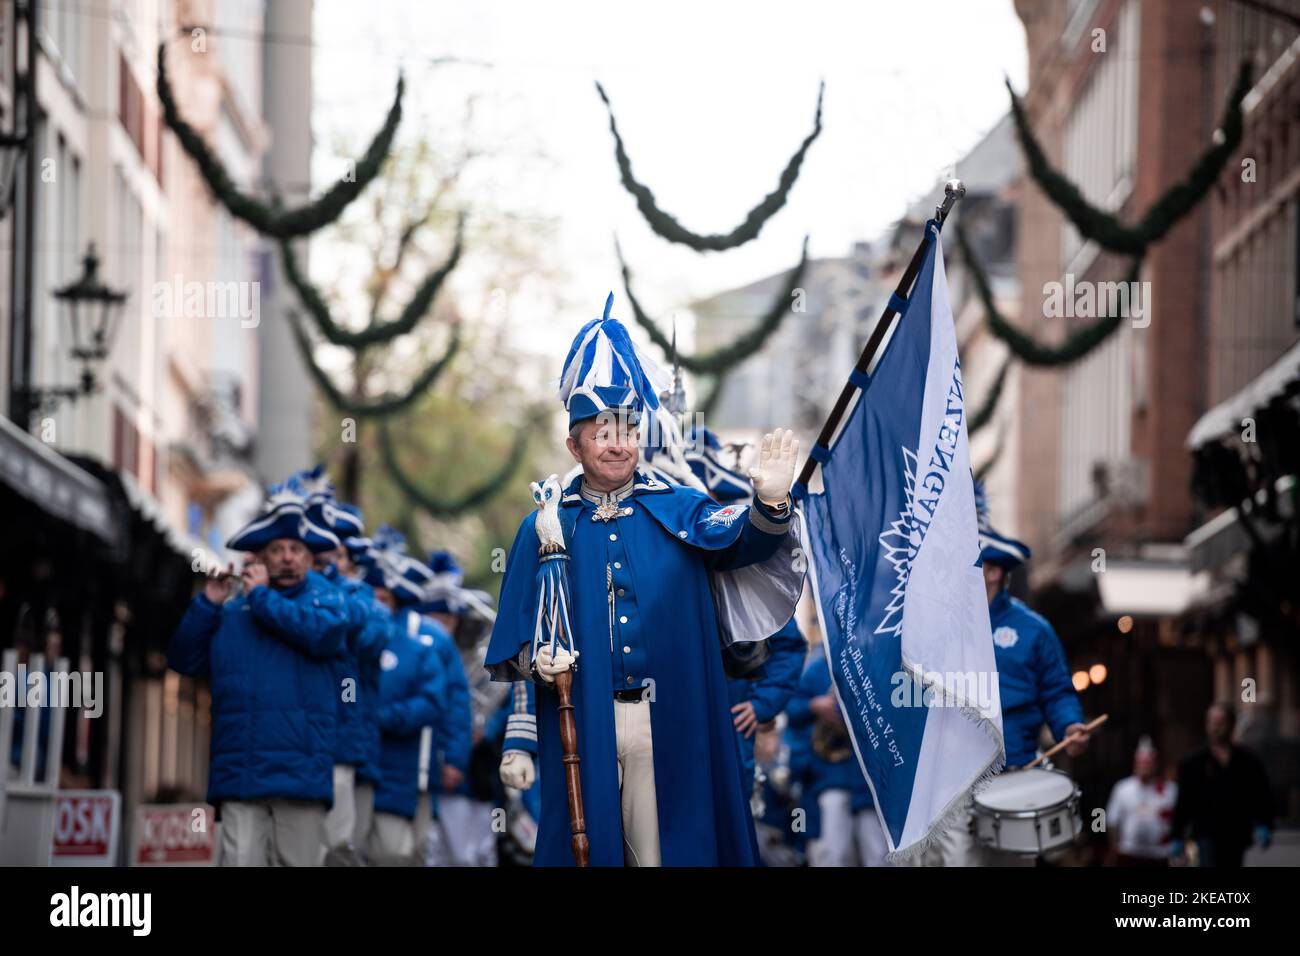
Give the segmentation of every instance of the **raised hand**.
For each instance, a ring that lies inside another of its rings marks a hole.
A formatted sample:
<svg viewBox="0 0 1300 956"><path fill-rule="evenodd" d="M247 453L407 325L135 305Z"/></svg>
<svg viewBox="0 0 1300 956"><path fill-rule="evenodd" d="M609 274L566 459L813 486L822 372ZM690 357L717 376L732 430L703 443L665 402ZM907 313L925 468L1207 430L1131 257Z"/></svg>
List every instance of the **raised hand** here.
<svg viewBox="0 0 1300 956"><path fill-rule="evenodd" d="M780 506L787 500L794 478L796 461L800 445L792 430L777 428L771 433L765 435L761 441L757 465L749 470L749 476L754 485L756 497L763 503L772 507Z"/></svg>

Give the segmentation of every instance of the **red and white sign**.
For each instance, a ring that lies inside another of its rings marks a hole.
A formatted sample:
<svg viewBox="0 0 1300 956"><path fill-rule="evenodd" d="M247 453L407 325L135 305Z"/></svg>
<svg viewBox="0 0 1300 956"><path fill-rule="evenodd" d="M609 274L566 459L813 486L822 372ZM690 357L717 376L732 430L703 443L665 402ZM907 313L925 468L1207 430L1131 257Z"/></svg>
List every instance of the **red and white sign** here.
<svg viewBox="0 0 1300 956"><path fill-rule="evenodd" d="M121 823L120 794L114 790L60 790L54 797L52 836L50 863L55 866L116 866Z"/></svg>
<svg viewBox="0 0 1300 956"><path fill-rule="evenodd" d="M143 805L136 810L130 866L215 866L217 846L217 828L213 806L190 804Z"/></svg>

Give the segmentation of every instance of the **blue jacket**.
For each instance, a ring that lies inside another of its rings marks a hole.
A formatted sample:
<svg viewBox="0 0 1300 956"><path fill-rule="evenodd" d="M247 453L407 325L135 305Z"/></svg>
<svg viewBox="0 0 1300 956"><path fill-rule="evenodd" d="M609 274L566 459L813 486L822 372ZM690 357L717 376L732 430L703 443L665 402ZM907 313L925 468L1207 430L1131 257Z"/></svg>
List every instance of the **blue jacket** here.
<svg viewBox="0 0 1300 956"><path fill-rule="evenodd" d="M850 752L846 759L833 763L825 759L812 748L812 740L818 720L809 707L812 699L831 692L831 676L825 653L815 649L786 710L792 739L792 774L801 769L803 783L802 804L809 814L808 837L815 837L819 831L818 798L823 791L843 788L852 794L851 805L853 812L873 807L871 794L855 753ZM794 741L798 742L799 754L796 762Z"/></svg>
<svg viewBox="0 0 1300 956"><path fill-rule="evenodd" d="M210 677L212 722L208 801L278 798L333 803L333 767L339 690L335 682L335 661L347 641L348 623L346 604L339 590L313 571L299 585L279 592L262 585L219 606L202 594L195 597L171 639L167 654L169 667L183 674Z"/></svg>
<svg viewBox="0 0 1300 956"><path fill-rule="evenodd" d="M379 710L380 655L388 643L392 620L390 611L376 600L372 589L368 584L339 576L332 566L324 574L345 596L349 617L349 631L345 648L335 661L335 682L338 689L351 688L351 693L340 690L335 763L354 765L361 780L373 783L378 780L380 745Z"/></svg>
<svg viewBox="0 0 1300 956"><path fill-rule="evenodd" d="M445 675L432 643L425 635L412 636L406 631L404 611L393 617L388 646L381 655L380 710L381 743L380 778L375 787L374 810L414 820L419 794L418 782L421 736L424 728L437 725L441 717L441 706L445 693Z"/></svg>
<svg viewBox="0 0 1300 956"><path fill-rule="evenodd" d="M1073 686L1061 643L1048 621L1004 590L996 596L989 608L1002 710L1007 768L1022 766L1034 760L1040 728L1046 722L1058 741L1064 739L1066 726L1083 720L1083 711Z"/></svg>
<svg viewBox="0 0 1300 956"><path fill-rule="evenodd" d="M771 722L786 706L797 687L807 651L807 643L793 618L768 640L771 653L760 669L756 679L731 678L727 680L730 707L750 700L753 704L756 718L760 724ZM736 730L735 734L741 758L741 780L747 792L752 792L755 772L755 734L747 738Z"/></svg>

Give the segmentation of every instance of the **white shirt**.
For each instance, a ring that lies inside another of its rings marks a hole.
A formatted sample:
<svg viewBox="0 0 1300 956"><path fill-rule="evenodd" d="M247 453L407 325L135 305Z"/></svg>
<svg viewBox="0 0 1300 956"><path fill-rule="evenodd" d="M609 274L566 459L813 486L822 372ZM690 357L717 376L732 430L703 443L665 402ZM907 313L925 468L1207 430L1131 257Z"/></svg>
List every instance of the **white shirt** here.
<svg viewBox="0 0 1300 956"><path fill-rule="evenodd" d="M1157 858L1167 856L1172 814L1177 792L1177 784L1158 778L1145 785L1134 775L1117 782L1112 790L1106 812L1106 826L1118 834L1118 852L1131 856Z"/></svg>

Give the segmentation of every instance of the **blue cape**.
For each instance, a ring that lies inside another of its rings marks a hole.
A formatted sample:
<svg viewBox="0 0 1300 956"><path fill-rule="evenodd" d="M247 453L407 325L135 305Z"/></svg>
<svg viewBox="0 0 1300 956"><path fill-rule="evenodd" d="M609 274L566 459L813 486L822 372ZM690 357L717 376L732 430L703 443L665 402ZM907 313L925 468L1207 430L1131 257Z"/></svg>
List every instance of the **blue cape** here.
<svg viewBox="0 0 1300 956"><path fill-rule="evenodd" d="M621 503L633 511L607 524L592 521L592 505L578 495L579 478L567 488L559 509L570 558L571 618L579 659L573 685L582 786L592 866L623 866L621 814L613 707L613 668L607 586L606 535L618 532L626 558L624 606L645 623L641 674L648 675L662 862L666 866L755 865L757 857L747 793L742 792L738 750L732 723L710 575L765 563L788 545L788 522L760 530L744 507L725 509L698 491L663 483L638 472L632 496ZM538 542L534 512L523 520L508 558L498 616L484 664L496 679L518 680L529 664L537 604ZM541 810L535 865L573 865L556 696L550 685L539 685L536 699Z"/></svg>

